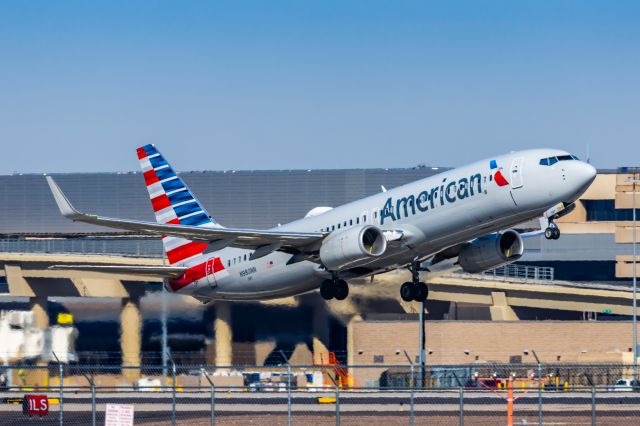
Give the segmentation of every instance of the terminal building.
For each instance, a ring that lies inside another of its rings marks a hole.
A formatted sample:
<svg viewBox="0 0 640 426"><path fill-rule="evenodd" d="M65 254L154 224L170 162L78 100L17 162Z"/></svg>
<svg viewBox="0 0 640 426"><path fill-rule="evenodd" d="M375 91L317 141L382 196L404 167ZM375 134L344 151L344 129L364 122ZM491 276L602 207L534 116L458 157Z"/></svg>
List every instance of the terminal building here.
<svg viewBox="0 0 640 426"><path fill-rule="evenodd" d="M618 341L597 346L548 352L550 361L577 360L579 356L612 360L628 359L630 335L606 327L623 328L631 313L630 283L632 274L632 189L629 170L601 170L592 186L577 203L574 211L557 221L563 236L558 240L527 238L525 254L516 267L477 276L454 274L430 280L427 324L438 321L433 330L452 322L507 321L514 327L525 327L523 320L557 321L555 328L579 327L588 343L589 333L614 333ZM73 312L79 332L77 346L82 361L107 360L134 365L158 360L144 357L160 350L160 283L144 282L140 277L71 271L49 271L45 265L59 263L106 262L163 264L160 239L69 221L60 215L43 175L16 174L0 177L0 291L5 292L3 309L20 304L33 310L41 327L49 326L58 311ZM216 303L204 306L191 299L172 296L169 301L169 344L177 361L184 357L220 365L280 363L279 354L285 352L290 363L307 364L322 361L317 354L337 353L342 362L363 363L394 359L404 350L414 354L418 347L394 347L393 324L397 322L417 333L416 317L419 304L401 302L397 290L406 272L402 271L352 285L352 294L347 301L325 301L315 293L262 303ZM316 206L335 206L438 173L444 168L418 166L406 169L381 169L182 172L181 176L218 223L231 227L268 228L300 218ZM107 216L154 221L142 174L128 173L81 173L53 175L73 204L83 211ZM434 339L430 352L435 362L508 361L516 349L483 351L449 346L457 339ZM378 339L387 336L388 342L363 338L370 330L379 327ZM472 347L479 333L471 333L465 341ZM539 229L538 222L523 224L522 228ZM585 327L586 320L605 328ZM460 327L457 332L459 336L473 327Z"/></svg>

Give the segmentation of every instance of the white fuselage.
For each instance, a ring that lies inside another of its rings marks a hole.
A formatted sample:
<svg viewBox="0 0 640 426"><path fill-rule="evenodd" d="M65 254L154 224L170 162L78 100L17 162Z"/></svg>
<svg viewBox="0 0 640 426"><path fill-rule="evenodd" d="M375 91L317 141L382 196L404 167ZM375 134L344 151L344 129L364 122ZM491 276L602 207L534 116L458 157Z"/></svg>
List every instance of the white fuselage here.
<svg viewBox="0 0 640 426"><path fill-rule="evenodd" d="M537 149L511 153L451 170L367 197L275 228L282 231L310 231L330 233L350 227L371 224L383 230L400 230L403 236L398 244L390 244L382 256L368 259L353 270L344 272L344 278L373 274L405 266L415 259L425 259L447 248L515 225L539 217L551 207L561 202L569 203L575 201L588 187L595 177L595 168L578 160L557 162L552 165L539 164L541 159L557 156L566 156L567 152L549 149ZM183 288L178 292L206 299L251 300L290 296L316 289L330 274L318 262L304 261L287 264L293 255L278 251L254 260L249 260L253 250L226 248L206 256L220 258L229 275L217 280L207 277ZM498 169L508 184L495 177Z"/></svg>

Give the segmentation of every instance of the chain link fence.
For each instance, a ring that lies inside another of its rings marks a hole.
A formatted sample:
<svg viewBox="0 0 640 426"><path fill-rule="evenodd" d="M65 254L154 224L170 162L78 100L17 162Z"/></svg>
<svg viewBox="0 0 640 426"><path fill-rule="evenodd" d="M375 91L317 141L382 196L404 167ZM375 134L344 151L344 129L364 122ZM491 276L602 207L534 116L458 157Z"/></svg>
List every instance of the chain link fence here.
<svg viewBox="0 0 640 426"><path fill-rule="evenodd" d="M25 421L35 421L43 425L104 425L109 407L132 407L136 424L221 425L261 424L270 425L311 424L379 425L432 424L456 425L513 424L634 424L640 416L640 385L632 379L633 367L628 365L503 365L407 366L287 365L229 367L175 364L170 360L166 366L67 365L61 364L8 366L2 367L0 393L0 424L23 425ZM48 402L48 414L39 413L30 401L35 396L44 396Z"/></svg>

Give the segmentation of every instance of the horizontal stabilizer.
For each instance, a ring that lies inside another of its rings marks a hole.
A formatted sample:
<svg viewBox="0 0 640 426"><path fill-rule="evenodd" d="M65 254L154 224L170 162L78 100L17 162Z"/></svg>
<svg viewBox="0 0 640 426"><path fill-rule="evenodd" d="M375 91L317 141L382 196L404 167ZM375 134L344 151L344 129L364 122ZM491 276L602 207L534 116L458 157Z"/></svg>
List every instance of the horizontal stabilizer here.
<svg viewBox="0 0 640 426"><path fill-rule="evenodd" d="M188 268L184 267L164 266L129 265L52 265L47 269L54 270L72 270L96 272L113 273L139 275L164 278L175 278L181 276Z"/></svg>
<svg viewBox="0 0 640 426"><path fill-rule="evenodd" d="M264 245L279 244L283 249L290 248L304 248L321 242L326 234L319 232L292 232L273 230L263 230L205 227L187 225L169 224L104 217L80 212L73 207L51 176L45 177L60 211L64 216L72 220L119 229L144 233L181 238L189 240L209 243L226 239L233 239L229 246L255 249Z"/></svg>

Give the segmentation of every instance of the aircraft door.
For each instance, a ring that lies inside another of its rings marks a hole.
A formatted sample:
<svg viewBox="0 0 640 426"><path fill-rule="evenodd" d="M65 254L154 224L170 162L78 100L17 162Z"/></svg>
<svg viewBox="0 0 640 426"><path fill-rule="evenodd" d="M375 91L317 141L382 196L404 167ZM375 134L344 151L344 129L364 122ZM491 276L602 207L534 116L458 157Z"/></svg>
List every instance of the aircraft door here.
<svg viewBox="0 0 640 426"><path fill-rule="evenodd" d="M207 260L205 269L206 273L207 280L210 286L213 287L217 286L217 283L215 279L214 272L214 264L215 258L211 257L213 258L211 258Z"/></svg>
<svg viewBox="0 0 640 426"><path fill-rule="evenodd" d="M523 187L523 180L522 171L523 167L522 167L524 159L523 157L516 157L512 162L510 171L511 181L511 185L512 189L517 189Z"/></svg>

